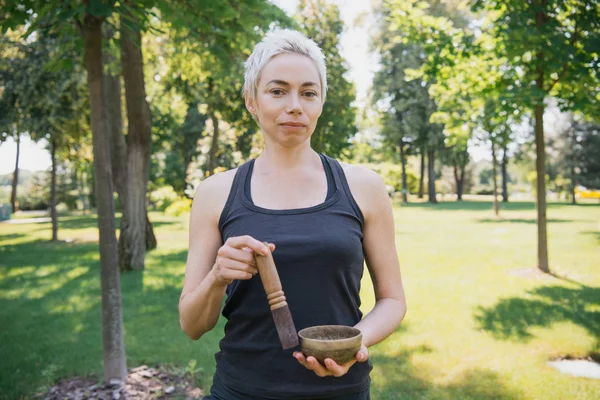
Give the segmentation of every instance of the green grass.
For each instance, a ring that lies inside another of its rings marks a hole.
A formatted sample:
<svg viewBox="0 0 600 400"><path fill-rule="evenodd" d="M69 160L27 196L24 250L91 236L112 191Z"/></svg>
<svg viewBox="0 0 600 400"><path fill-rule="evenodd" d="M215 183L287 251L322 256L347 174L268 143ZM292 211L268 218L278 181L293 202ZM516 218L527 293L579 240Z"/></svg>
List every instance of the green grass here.
<svg viewBox="0 0 600 400"><path fill-rule="evenodd" d="M562 375L546 364L549 358L564 355L583 356L600 354L600 205L549 204L548 215L549 253L554 276L541 276L526 272L536 264L535 205L527 202L504 205L500 219L494 219L489 201L395 206L397 243L409 310L403 325L388 339L370 349L374 366L372 391L374 399L594 399L600 392L600 381ZM50 236L50 223L0 225L0 398L27 398L64 376L93 374L101 377L102 348L101 343L99 274L96 221L93 216L62 216L58 238L75 240L53 244L46 241ZM223 322L197 342L191 341L179 330L177 307L185 266L187 231L185 220L152 213L160 248L148 254L146 272L121 275L127 365L159 364L185 368L192 359L198 359L198 384L208 387L214 371L214 354L222 334ZM374 303L372 286L367 274L363 282L363 311L368 312Z"/></svg>

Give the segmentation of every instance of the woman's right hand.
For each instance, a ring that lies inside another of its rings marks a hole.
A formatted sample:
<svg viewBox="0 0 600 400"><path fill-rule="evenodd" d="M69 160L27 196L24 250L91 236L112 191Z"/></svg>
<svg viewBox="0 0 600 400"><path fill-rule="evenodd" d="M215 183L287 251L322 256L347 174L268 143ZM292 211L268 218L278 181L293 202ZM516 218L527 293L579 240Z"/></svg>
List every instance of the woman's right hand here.
<svg viewBox="0 0 600 400"><path fill-rule="evenodd" d="M263 243L246 234L245 236L231 237L219 248L215 262L211 271L218 285L223 286L227 286L234 280L249 280L258 273L254 257L255 252L263 255L267 255L269 251ZM269 242L269 247L271 252L275 250L275 245Z"/></svg>

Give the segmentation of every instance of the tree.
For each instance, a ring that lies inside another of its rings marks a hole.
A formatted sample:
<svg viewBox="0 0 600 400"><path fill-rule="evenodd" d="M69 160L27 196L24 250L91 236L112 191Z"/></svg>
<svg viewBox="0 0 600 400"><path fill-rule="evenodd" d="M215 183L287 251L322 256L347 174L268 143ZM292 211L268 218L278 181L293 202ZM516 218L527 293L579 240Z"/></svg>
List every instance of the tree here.
<svg viewBox="0 0 600 400"><path fill-rule="evenodd" d="M103 308L102 317L103 321L104 373L105 380L116 378L123 380L127 374L125 360L122 325L122 316L120 282L118 270L116 231L114 212L112 174L110 156L110 145L105 112L103 105L104 96L103 91L102 23L110 11L104 3L93 4L99 9L88 8L83 16L83 22L79 24L84 40L84 58L87 71L87 76L91 108L91 120L93 143L96 195L100 236L100 246L102 301Z"/></svg>
<svg viewBox="0 0 600 400"><path fill-rule="evenodd" d="M125 2L129 9L121 15L120 33L121 63L124 83L128 122L126 182L127 188L124 204L120 204L124 210L119 239L119 265L122 270L132 269L139 270L144 269L147 236L154 236L152 227L147 217L146 197L149 175L149 168L151 148L151 119L150 110L146 100L146 92L144 79L141 34L141 29L143 22L138 15L139 10L129 2Z"/></svg>
<svg viewBox="0 0 600 400"><path fill-rule="evenodd" d="M65 30L64 34L73 36L72 25L67 23L75 23L83 38L83 57L87 75L87 81L91 110L91 121L94 159L95 195L98 210L98 223L100 238L100 252L104 373L105 381L114 378L124 380L127 372L125 362L122 326L121 293L117 257L117 244L116 240L110 150L105 111L103 104L103 92L102 23L113 11L114 3L97 0L90 0L75 4L58 2L51 4L41 0L25 0L20 2L10 3L4 9L4 17L0 22L3 33L13 27L29 24L29 33L39 30L44 33L60 25Z"/></svg>
<svg viewBox="0 0 600 400"><path fill-rule="evenodd" d="M536 166L537 182L536 199L538 236L537 263L539 269L550 273L547 240L546 189L545 185L546 167L546 155L543 123L544 119L545 101L548 97L556 97L562 110L571 109L589 110L598 103L597 89L600 85L598 73L597 50L600 39L600 3L596 0L583 2L572 0L535 0L524 2L519 0L487 1L477 0L473 7L474 11L487 11L489 27L483 27L491 32L498 43L492 50L498 57L507 60L503 72L503 79L508 82L508 92L523 108L533 111L535 119Z"/></svg>
<svg viewBox="0 0 600 400"><path fill-rule="evenodd" d="M378 18L378 30L372 41L372 46L380 55L382 68L376 73L373 84L374 92L373 99L378 107L390 115L386 120L382 132L388 143L399 149L403 173L403 181L406 174L406 156L404 152L404 146L409 143L420 150L421 162L419 197L423 196L424 188L425 162L427 158L428 193L430 202L436 203L435 175L435 151L443 145L442 126L431 122L430 118L437 107L428 93L430 84L418 77L408 75L407 71L419 69L426 60L426 54L418 43L398 40L398 35L403 33L403 28L393 25L395 9L392 3L384 1L376 11ZM404 192L403 201L407 200ZM406 192L406 185L402 191Z"/></svg>
<svg viewBox="0 0 600 400"><path fill-rule="evenodd" d="M345 78L348 68L339 51L340 45L340 36L344 28L337 5L323 0L300 0L295 18L298 22L301 30L321 47L326 59L328 88L326 100L316 128L311 138L311 146L315 151L325 153L333 157L337 157L348 150L350 145L349 139L355 135L357 131L355 123L356 113L353 103L355 99L355 89L353 84Z"/></svg>
<svg viewBox="0 0 600 400"><path fill-rule="evenodd" d="M15 168L13 174L10 202L13 214L17 211L17 189L19 177L19 168L21 129L24 114L20 105L23 100L23 85L27 85L27 65L24 57L27 47L16 39L14 39L10 36L17 36L19 32L13 32L13 35L7 35L4 37L0 37L0 59L2 59L0 66L0 86L4 88L0 99L0 130L3 134L0 137L0 143L10 137L14 139L16 143L16 155Z"/></svg>
<svg viewBox="0 0 600 400"><path fill-rule="evenodd" d="M3 79L4 86L10 89L5 98L12 98L10 102L15 108L4 117L12 119L11 123L28 132L33 141L48 139L52 165L50 197L49 201L52 224L52 241L58 241L58 221L56 209L57 199L57 166L64 158L69 145L80 140L84 130L79 129L79 124L85 124L84 120L86 116L85 109L87 105L85 101L84 76L80 68L60 68L58 54L63 57L73 55L73 48L64 43L57 35L41 31L35 39L19 45L15 42L16 58L12 60L13 66L16 59L20 63L18 71L14 71Z"/></svg>

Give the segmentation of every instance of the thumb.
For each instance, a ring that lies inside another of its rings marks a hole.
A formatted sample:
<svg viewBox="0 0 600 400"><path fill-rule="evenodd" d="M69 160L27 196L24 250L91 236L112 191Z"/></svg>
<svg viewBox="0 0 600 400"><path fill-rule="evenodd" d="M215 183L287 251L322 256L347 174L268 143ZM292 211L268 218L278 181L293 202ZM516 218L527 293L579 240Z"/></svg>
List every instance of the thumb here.
<svg viewBox="0 0 600 400"><path fill-rule="evenodd" d="M363 348L357 353L356 358L358 362L364 362L368 360L369 356L368 351L364 348Z"/></svg>

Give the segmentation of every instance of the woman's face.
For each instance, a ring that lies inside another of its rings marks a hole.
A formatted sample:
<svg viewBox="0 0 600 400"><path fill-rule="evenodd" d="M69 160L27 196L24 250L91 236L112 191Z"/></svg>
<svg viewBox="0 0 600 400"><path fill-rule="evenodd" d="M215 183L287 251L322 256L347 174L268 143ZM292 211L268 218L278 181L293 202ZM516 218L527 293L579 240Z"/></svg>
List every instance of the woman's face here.
<svg viewBox="0 0 600 400"><path fill-rule="evenodd" d="M258 84L257 96L255 100L246 98L246 105L249 111L255 115L267 141L272 141L286 147L293 147L310 139L322 110L322 91L317 67L312 60L307 57L297 54L281 54L272 58L262 69Z"/></svg>

